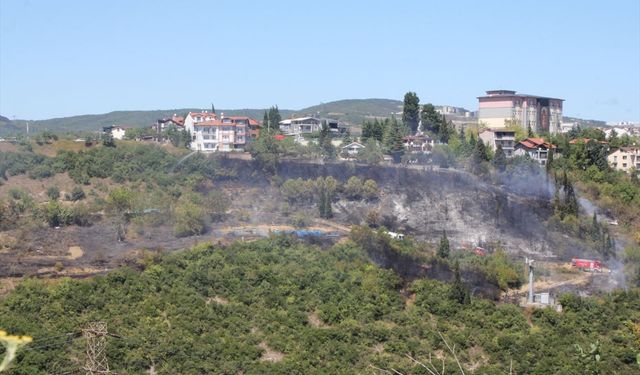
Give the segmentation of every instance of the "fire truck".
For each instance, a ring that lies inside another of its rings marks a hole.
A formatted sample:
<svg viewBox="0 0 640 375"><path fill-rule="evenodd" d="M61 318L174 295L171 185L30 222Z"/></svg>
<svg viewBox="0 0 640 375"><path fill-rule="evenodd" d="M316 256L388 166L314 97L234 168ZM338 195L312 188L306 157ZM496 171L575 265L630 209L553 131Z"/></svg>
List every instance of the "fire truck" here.
<svg viewBox="0 0 640 375"><path fill-rule="evenodd" d="M571 261L571 266L580 269L584 271L593 272L602 272L602 263L597 260L583 259L573 258Z"/></svg>

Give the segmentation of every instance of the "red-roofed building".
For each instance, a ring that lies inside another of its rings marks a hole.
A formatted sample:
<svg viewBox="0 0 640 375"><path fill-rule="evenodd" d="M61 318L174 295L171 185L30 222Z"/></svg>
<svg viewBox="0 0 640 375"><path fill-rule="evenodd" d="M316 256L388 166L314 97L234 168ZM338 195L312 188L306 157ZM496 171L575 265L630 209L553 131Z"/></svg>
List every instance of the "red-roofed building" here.
<svg viewBox="0 0 640 375"><path fill-rule="evenodd" d="M551 143L545 142L543 138L527 138L515 145L514 150L514 155L518 156L522 156L527 155L542 165L546 165L547 160L550 149L555 151L557 147Z"/></svg>
<svg viewBox="0 0 640 375"><path fill-rule="evenodd" d="M258 122L248 117L238 116L225 117L222 113L219 119L216 113L206 112L190 112L185 119L185 129L192 134L191 149L204 152L229 151L243 151L247 141L247 136L250 124Z"/></svg>

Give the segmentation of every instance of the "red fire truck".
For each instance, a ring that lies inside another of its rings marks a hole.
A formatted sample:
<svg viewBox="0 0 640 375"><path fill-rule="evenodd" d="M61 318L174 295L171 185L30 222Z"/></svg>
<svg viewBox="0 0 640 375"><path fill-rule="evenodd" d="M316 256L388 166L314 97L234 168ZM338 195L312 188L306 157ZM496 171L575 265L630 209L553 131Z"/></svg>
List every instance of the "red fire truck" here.
<svg viewBox="0 0 640 375"><path fill-rule="evenodd" d="M573 258L571 261L571 266L580 269L584 271L595 272L602 272L602 263L597 260L583 259Z"/></svg>

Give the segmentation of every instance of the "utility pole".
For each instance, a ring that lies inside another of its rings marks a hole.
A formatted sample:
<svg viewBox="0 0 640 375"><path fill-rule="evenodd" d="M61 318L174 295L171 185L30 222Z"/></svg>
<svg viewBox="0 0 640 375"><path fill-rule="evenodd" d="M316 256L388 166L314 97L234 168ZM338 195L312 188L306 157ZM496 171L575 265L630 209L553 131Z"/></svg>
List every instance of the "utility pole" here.
<svg viewBox="0 0 640 375"><path fill-rule="evenodd" d="M529 288L528 303L531 303L530 304L534 302L534 288L533 284L534 280L534 267L533 265L534 261L533 259L525 258L525 263L528 267L529 279Z"/></svg>
<svg viewBox="0 0 640 375"><path fill-rule="evenodd" d="M106 322L99 321L90 323L87 328L83 329L83 336L86 342L86 360L85 365L82 369L86 371L86 375L110 374L107 357L106 356L106 336L108 335Z"/></svg>

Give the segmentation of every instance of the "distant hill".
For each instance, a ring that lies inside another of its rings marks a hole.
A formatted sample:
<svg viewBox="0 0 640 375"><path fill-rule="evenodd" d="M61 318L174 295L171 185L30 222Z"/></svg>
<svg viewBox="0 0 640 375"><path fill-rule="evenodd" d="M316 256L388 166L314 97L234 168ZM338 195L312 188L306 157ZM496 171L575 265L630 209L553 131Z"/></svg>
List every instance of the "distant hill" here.
<svg viewBox="0 0 640 375"><path fill-rule="evenodd" d="M30 130L35 132L45 130L60 132L75 132L100 131L103 127L116 124L134 127L142 127L149 126L154 123L157 119L170 117L174 114L183 115L191 111L201 111L206 109L188 108L181 109L158 110L144 111L115 111L104 114L84 115L33 121L29 121ZM0 134L6 134L13 133L17 131L25 131L26 127L27 121L23 120L17 120L4 122L0 119ZM218 113L225 113L225 115L246 115L257 119L262 120L264 109L240 109L238 110L217 110ZM288 110L280 110L283 117L290 115L294 111Z"/></svg>
<svg viewBox="0 0 640 375"><path fill-rule="evenodd" d="M103 127L116 124L134 127L140 127L149 126L158 119L172 116L173 114L184 115L190 111L199 111L204 109L190 108L141 111L116 111L103 114L84 115L33 121L29 121L29 127L31 132L46 130L61 132L91 132L100 131ZM294 116L316 116L333 118L354 125L360 125L365 119L382 118L387 117L394 113L401 117L403 102L398 100L372 98L374 99L348 99L324 103L299 110L280 109L281 117L285 119ZM26 131L27 120L13 120L0 116L0 136ZM246 115L261 121L264 113L264 109L219 109L217 114L224 113L228 115ZM577 121L586 126L605 126L605 122L593 120L583 120L565 116L564 121Z"/></svg>
<svg viewBox="0 0 640 375"><path fill-rule="evenodd" d="M391 113L397 113L402 112L403 102L398 100L384 99L348 99L325 103L295 111L295 116L316 116L332 118L343 121L350 124L360 124L364 119L380 117L389 117Z"/></svg>

